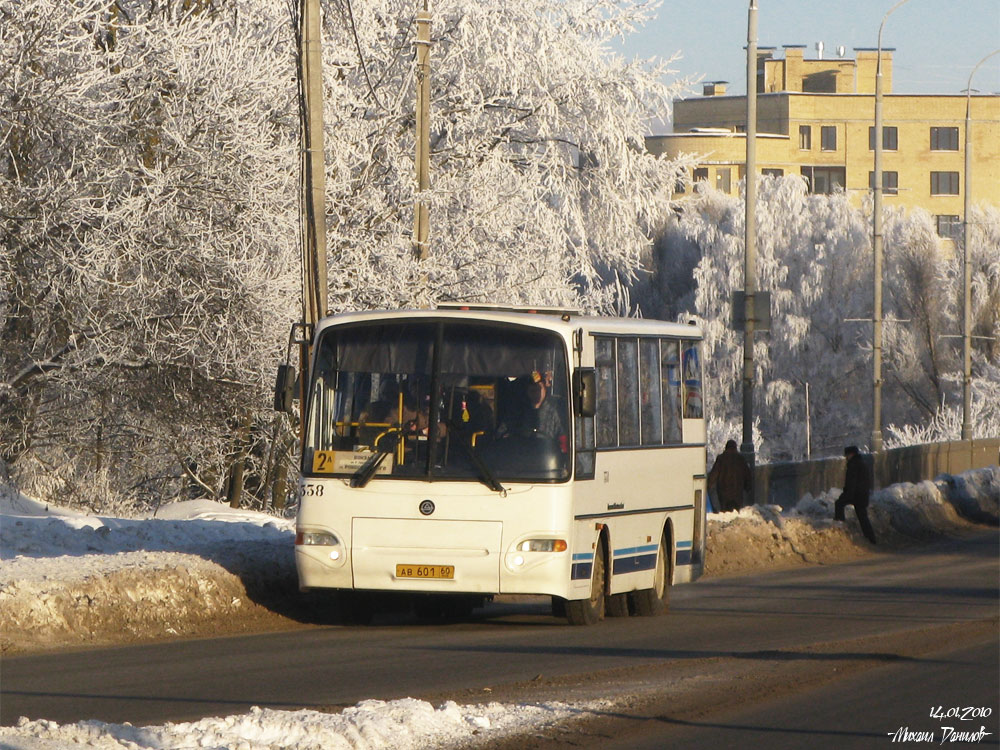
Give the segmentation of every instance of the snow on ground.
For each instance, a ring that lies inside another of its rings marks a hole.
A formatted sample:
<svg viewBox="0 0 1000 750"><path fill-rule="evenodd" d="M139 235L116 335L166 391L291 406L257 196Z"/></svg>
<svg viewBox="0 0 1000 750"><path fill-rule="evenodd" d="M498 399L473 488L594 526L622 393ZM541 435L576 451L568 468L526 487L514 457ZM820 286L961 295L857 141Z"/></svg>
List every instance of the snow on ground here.
<svg viewBox="0 0 1000 750"><path fill-rule="evenodd" d="M289 711L255 708L246 714L145 727L88 721L62 726L50 721L21 721L17 727L0 728L0 748L7 750L68 750L74 748L98 748L102 750L152 750L198 748L225 750L415 750L470 747L481 741L538 729L611 706L613 701L582 703L548 703L533 705L504 705L496 703L478 706L460 705L450 701L436 708L426 701L406 698L394 701L366 700L335 715L309 710Z"/></svg>
<svg viewBox="0 0 1000 750"><path fill-rule="evenodd" d="M143 520L100 517L39 503L0 483L0 644L5 652L57 646L107 642L109 634L123 641L205 632L204 628L245 619L252 624L269 596L291 596L295 586L291 520L229 508L210 501L189 501L167 505ZM63 726L43 719L0 728L0 748L13 750L215 748L255 750L463 748L487 739L522 733L610 707L613 702L461 706L450 701L437 707L418 699L390 701L368 700L335 714L255 708L246 714L146 727L87 721ZM837 489L816 497L805 496L791 509L766 504L708 516L708 575L720 575L783 565L832 562L872 550L860 534L851 508L845 524L832 519ZM1000 504L1000 466L919 483L895 485L873 493L870 513L881 547L908 544L965 528L972 522L997 524Z"/></svg>

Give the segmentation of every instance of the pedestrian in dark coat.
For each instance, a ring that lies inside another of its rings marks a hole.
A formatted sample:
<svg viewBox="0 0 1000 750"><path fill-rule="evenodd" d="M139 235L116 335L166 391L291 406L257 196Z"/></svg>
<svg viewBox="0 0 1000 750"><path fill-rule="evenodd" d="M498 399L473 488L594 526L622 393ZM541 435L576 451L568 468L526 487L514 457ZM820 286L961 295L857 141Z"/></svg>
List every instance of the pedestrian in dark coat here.
<svg viewBox="0 0 1000 750"><path fill-rule="evenodd" d="M846 505L853 505L862 531L867 539L873 544L877 544L875 535L867 513L872 482L868 466L856 446L849 446L844 450L844 454L847 459L843 492L835 503L835 520L845 521L844 509Z"/></svg>
<svg viewBox="0 0 1000 750"><path fill-rule="evenodd" d="M752 473L744 457L738 452L736 442L730 439L726 444L724 452L718 456L708 476L708 483L709 489L715 487L720 511L726 511L737 510L743 506L743 493L751 489Z"/></svg>

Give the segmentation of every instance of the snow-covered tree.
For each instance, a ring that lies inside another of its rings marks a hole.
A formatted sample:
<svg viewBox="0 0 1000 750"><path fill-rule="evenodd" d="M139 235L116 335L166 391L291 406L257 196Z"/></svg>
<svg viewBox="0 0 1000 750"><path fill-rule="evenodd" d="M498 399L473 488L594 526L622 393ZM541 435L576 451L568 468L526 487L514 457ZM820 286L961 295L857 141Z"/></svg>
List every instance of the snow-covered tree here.
<svg viewBox="0 0 1000 750"><path fill-rule="evenodd" d="M872 302L871 207L854 208L845 194L810 195L800 177L760 178L758 198L758 285L772 294L771 333L758 335L755 347L755 406L762 458L799 458L805 448L804 383L810 383L813 451L832 453L845 443L867 443L871 424L871 328ZM958 340L945 337L960 331L961 277L956 258L942 251L926 212L892 212L886 221L884 301L883 423L924 426L933 420L942 399L960 406L960 360L956 356ZM686 202L657 245L652 287L640 304L645 314L698 319L706 332L707 402L717 423L710 425L711 447L719 450L725 439L740 435L742 414L742 334L731 330L731 291L743 288L744 206L741 198L727 196L705 186L699 195ZM997 265L1000 261L997 243L988 238L996 223L989 210L977 212L974 258L974 315L979 330L995 325ZM975 393L994 393L996 371L987 367L987 346L978 346ZM984 430L997 423L990 407L977 395Z"/></svg>
<svg viewBox="0 0 1000 750"><path fill-rule="evenodd" d="M643 152L644 127L653 114L665 111L678 89L661 84L664 67L625 61L611 54L608 41L642 22L649 10L644 3L527 0L521 2L445 0L433 3L431 135L430 258L418 267L412 261L414 60L411 54L417 3L385 0L367 3L333 3L326 17L328 67L339 71L327 79L326 115L330 216L331 304L334 309L405 306L440 299L577 304L607 310L613 296L601 281L601 272L611 268L630 278L650 240L650 227L660 223L669 204L668 191L682 168Z"/></svg>
<svg viewBox="0 0 1000 750"><path fill-rule="evenodd" d="M865 373L866 354L860 347L866 329L850 320L870 316L870 264L864 256L868 233L862 217L843 195L829 197L809 194L802 179L763 177L758 187L758 286L772 293L771 333L757 335L755 347L755 414L760 415L760 458L801 457L805 448L804 385L809 382L814 446L821 450L825 440L832 446L862 432L869 419ZM731 329L731 291L743 288L743 201L703 186L699 195L686 203L659 243L655 276L676 293L684 287L670 263L674 246L699 248L700 258L693 272L693 295L686 297L688 310L666 310L699 320L706 334L707 402L721 424L714 429L720 442L739 435L742 410L742 333Z"/></svg>
<svg viewBox="0 0 1000 750"><path fill-rule="evenodd" d="M937 370L937 379L926 378L936 385L934 403L928 408L921 404L929 416L909 423L902 421L887 426L887 445L898 445L960 439L962 423L962 344L961 340L964 285L964 238L961 238L952 254L931 253L923 261L924 277L933 277L930 293L905 292L908 299L930 298L928 305L918 305L905 347L913 352L910 362L932 362L929 351L914 346L915 331L925 331L925 340L931 341L931 331L935 332L933 355L948 361L947 369ZM971 342L970 421L974 438L1000 437L1000 207L984 205L973 207L969 219L969 261L971 268ZM919 233L925 233L930 218L917 212L913 222L920 225Z"/></svg>
<svg viewBox="0 0 1000 750"><path fill-rule="evenodd" d="M0 5L0 403L0 453L32 491L88 499L103 490L129 500L152 500L192 485L198 493L220 494L229 465L250 459L250 474L264 476L283 451L285 429L268 410L271 377L299 308L298 187L299 147L294 25L289 5L253 0L222 4L133 0L26 0ZM404 306L458 298L579 304L592 309L610 309L616 288L601 281L608 269L628 279L668 205L666 190L681 167L642 152L643 123L666 110L676 90L661 83L664 66L620 60L607 43L642 22L651 9L643 2L434 2L432 135L431 256L418 268L410 250L413 199L414 4L391 0L331 0L323 5L329 274L331 310Z"/></svg>
<svg viewBox="0 0 1000 750"><path fill-rule="evenodd" d="M2 202L3 336L2 445L5 460L27 459L28 472L62 480L61 490L85 497L94 490L83 477L101 474L122 494L158 496L163 479L185 466L191 480L216 487L232 440L229 422L263 406L260 396L270 378L262 364L274 360L286 320L295 308L297 120L288 17L273 13L220 14L82 0L68 3L34 0L2 7L2 96L13 115L3 123Z"/></svg>

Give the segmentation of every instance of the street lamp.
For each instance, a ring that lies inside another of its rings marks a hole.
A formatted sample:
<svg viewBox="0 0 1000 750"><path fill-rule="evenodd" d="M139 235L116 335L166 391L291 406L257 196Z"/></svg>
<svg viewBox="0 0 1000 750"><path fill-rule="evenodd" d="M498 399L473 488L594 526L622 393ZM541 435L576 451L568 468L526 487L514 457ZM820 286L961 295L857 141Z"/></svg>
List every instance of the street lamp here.
<svg viewBox="0 0 1000 750"><path fill-rule="evenodd" d="M882 272L883 248L882 225L882 153L883 149L882 134L882 35L886 21L891 13L910 0L900 0L885 13L879 28L876 65L874 124L875 137L874 160L873 217L874 290L873 299L873 415L872 452L881 452L883 444L881 425L881 391L882 337Z"/></svg>
<svg viewBox="0 0 1000 750"><path fill-rule="evenodd" d="M757 42L757 0L750 0L748 15L746 131L745 198L745 240L744 273L745 291L744 326L743 410L742 443L740 449L752 470L755 464L754 446L752 437L754 368L753 361L756 277L756 228L755 215L756 193L756 136ZM751 491L751 504L755 500Z"/></svg>
<svg viewBox="0 0 1000 750"><path fill-rule="evenodd" d="M970 136L971 124L971 106L972 78L980 66L991 57L1000 53L1000 48L983 57L975 66L970 73L966 89L967 97L965 128L965 149L964 180L965 186L963 228L963 269L964 273L963 296L963 400L961 438L964 442L972 439L971 406L971 271L968 228L971 203L971 186L970 182L972 141Z"/></svg>

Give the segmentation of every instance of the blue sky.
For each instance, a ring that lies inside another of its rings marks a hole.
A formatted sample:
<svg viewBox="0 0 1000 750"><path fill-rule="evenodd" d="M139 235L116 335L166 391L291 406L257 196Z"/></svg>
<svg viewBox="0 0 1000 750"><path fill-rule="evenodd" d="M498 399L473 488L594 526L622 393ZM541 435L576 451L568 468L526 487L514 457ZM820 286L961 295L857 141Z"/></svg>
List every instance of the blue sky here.
<svg viewBox="0 0 1000 750"><path fill-rule="evenodd" d="M893 91L897 93L957 93L964 90L971 70L979 60L1000 47L1000 0L910 0L890 14L883 31L883 47L894 47ZM731 94L745 94L745 73L748 0L663 0L657 20L628 39L621 50L626 57L669 56L678 51L684 56L674 66L681 76L703 76L705 80L728 80ZM853 57L853 47L875 47L882 18L897 0L758 0L758 46L807 45L806 57L816 57L815 42L824 42L824 57L834 57L839 44L847 48L846 57ZM1000 53L980 67L973 80L973 89L1000 93Z"/></svg>

